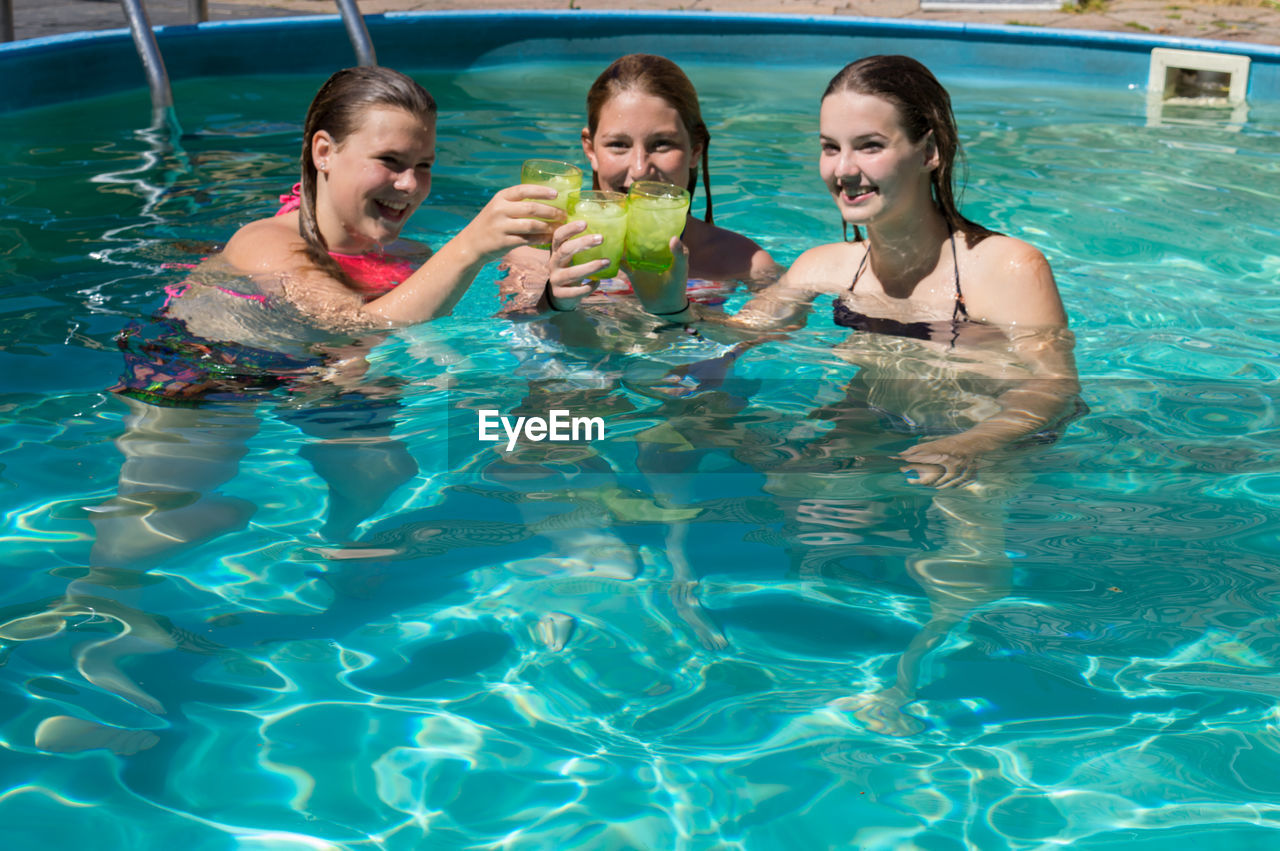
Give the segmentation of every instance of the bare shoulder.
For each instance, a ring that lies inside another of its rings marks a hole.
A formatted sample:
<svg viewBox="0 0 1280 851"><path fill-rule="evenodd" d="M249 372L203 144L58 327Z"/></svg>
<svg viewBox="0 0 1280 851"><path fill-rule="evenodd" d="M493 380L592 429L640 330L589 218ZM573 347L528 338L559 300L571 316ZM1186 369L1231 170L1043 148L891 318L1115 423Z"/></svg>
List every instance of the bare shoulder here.
<svg viewBox="0 0 1280 851"><path fill-rule="evenodd" d="M748 271L745 279L758 284L766 284L774 282L781 277L785 270L768 252L753 240L738 234L733 234L742 240L741 256L748 258Z"/></svg>
<svg viewBox="0 0 1280 851"><path fill-rule="evenodd" d="M329 274L315 267L307 258L304 243L297 229L297 213L253 221L242 227L232 237L220 257L230 271L256 279L264 286L279 287L284 297L296 308L323 326L338 329L348 329L368 326L368 320L362 316L363 299Z"/></svg>
<svg viewBox="0 0 1280 851"><path fill-rule="evenodd" d="M842 292L848 289L858 265L866 251L866 243L839 243L821 244L802 253L786 272L780 283L792 289L802 289L817 293Z"/></svg>
<svg viewBox="0 0 1280 851"><path fill-rule="evenodd" d="M1067 318L1050 265L1040 250L1022 240L1002 235L993 235L967 250L961 264L962 289L970 316L978 320L1003 325L1058 326L1067 325Z"/></svg>
<svg viewBox="0 0 1280 851"><path fill-rule="evenodd" d="M691 217L684 238L690 252L690 277L717 280L774 281L780 276L782 269L762 247L746 235Z"/></svg>
<svg viewBox="0 0 1280 851"><path fill-rule="evenodd" d="M718 251L738 255L749 255L762 249L751 239L740 233L715 225L706 225L705 224L703 242Z"/></svg>
<svg viewBox="0 0 1280 851"><path fill-rule="evenodd" d="M304 263L303 242L297 228L297 213L282 216L258 220L243 226L229 240L223 252L224 260L234 268L250 274L266 274L296 271Z"/></svg>

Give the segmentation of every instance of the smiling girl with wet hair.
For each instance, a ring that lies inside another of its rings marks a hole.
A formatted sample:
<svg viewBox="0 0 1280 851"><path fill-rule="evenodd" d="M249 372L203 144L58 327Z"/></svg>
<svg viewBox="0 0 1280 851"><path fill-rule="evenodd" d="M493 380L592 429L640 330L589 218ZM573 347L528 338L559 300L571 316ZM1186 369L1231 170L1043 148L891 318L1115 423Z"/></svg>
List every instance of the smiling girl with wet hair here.
<svg viewBox="0 0 1280 851"><path fill-rule="evenodd" d="M369 379L367 355L384 330L450 314L482 268L514 247L547 240L563 213L544 203L555 191L533 186L501 189L465 227L433 255L425 246L399 238L404 225L429 194L436 155L436 105L430 94L408 76L382 66L338 70L320 87L305 116L300 182L275 215L248 223L234 233L224 249L166 288L169 298L153 322L133 322L117 340L125 354L125 374L113 389L130 409L119 445L125 456L117 497L95 510L95 564L132 563L246 524L256 507L216 492L236 474L247 440L258 432L258 403L277 400L276 414L309 436L300 451L329 486L330 498L322 535L342 540L417 471L416 462L393 433L398 407L393 379Z"/></svg>
<svg viewBox="0 0 1280 851"><path fill-rule="evenodd" d="M907 56L877 55L852 62L834 76L821 97L818 169L846 226L854 226L855 239L821 245L804 252L778 283L748 302L731 323L764 330L802 325L811 303L821 294L833 295L832 321L854 333L841 350L850 360L863 355L884 365L882 340L908 337L945 360L953 349L968 347L1013 356L1022 376L1035 378L999 398L998 413L942 436L934 434L903 451L900 456L921 483L952 487L969 481L977 458L1036 432L1057 415L1077 388L1066 315L1050 266L1039 250L1023 241L991 231L960 214L954 197L954 164L960 149L949 93L923 64ZM892 386L928 389L927 381L901 381Z"/></svg>
<svg viewBox="0 0 1280 851"><path fill-rule="evenodd" d="M278 278L288 302L322 319L383 326L411 324L448 314L483 267L515 247L546 240L563 214L541 201L555 196L548 188L501 189L462 231L422 263L423 247L397 242L401 229L430 191L436 139L436 104L430 95L409 77L383 67L358 67L336 72L320 89L309 108L304 128L301 181L296 204L288 204L274 217L253 222L236 231L219 259L231 271Z"/></svg>
<svg viewBox="0 0 1280 851"><path fill-rule="evenodd" d="M573 265L573 255L597 243L578 222L557 229L550 254L521 251L511 258L521 285L530 292L540 310L569 312L598 288L616 297L644 292L643 308L671 323L690 317L690 300L723 301L724 293L740 282L763 285L774 280L781 271L768 252L746 236L714 224L709 165L710 133L702 116L697 92L687 75L671 59L651 54L629 54L614 61L595 79L587 94L587 125L581 132L582 150L592 170L594 188L624 193L637 180L656 181L684 187L693 195L701 178L705 198L703 219L688 215L683 233L670 243L676 261L668 272L650 273L626 268L627 276L603 286L585 278L608 265L600 261ZM637 275L646 277L645 285L632 290Z"/></svg>
<svg viewBox="0 0 1280 851"><path fill-rule="evenodd" d="M956 159L964 160L949 94L932 73L922 64L908 57L889 55L877 55L850 63L831 80L823 95L823 100L842 92L850 92L877 97L894 105L905 133L912 142L919 142L928 135L937 152L937 167L932 171L931 180L934 201L952 231L962 232L971 246L995 232L962 216L958 210L954 189L954 174ZM861 231L855 225L855 241L861 241Z"/></svg>

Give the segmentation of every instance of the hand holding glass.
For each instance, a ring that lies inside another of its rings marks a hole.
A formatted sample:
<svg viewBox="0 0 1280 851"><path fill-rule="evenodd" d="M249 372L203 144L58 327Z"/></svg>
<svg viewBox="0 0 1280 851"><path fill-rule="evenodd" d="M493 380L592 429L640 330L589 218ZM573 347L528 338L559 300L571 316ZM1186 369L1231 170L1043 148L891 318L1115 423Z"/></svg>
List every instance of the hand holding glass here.
<svg viewBox="0 0 1280 851"><path fill-rule="evenodd" d="M690 193L682 187L655 181L636 181L631 186L627 195L628 206L626 236L626 262L633 268L650 272L663 272L670 268L674 259L670 247L670 240L683 232L690 203Z"/></svg>
<svg viewBox="0 0 1280 851"><path fill-rule="evenodd" d="M594 281L617 276L625 240L628 216L627 211L627 196L622 193L596 190L585 190L569 193L569 221L581 221L587 224L583 234L598 234L604 239L600 245L575 253L572 259L572 264L577 265L604 258L610 261L607 267L588 276Z"/></svg>
<svg viewBox="0 0 1280 851"><path fill-rule="evenodd" d="M547 186L556 190L558 194L554 200L538 199L540 203L544 203L567 212L568 197L570 193L580 189L582 185L583 177L581 169L569 163L542 159L530 159L523 163L521 171L521 183ZM542 249L550 249L550 243L535 246Z"/></svg>

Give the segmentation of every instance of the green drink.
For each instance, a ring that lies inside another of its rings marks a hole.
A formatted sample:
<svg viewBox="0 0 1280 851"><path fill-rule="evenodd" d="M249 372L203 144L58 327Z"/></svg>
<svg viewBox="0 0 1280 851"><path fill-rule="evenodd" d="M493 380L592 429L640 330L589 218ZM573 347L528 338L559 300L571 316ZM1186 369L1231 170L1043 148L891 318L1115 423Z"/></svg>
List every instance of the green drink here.
<svg viewBox="0 0 1280 851"><path fill-rule="evenodd" d="M539 159L532 159L524 162L521 171L521 183L549 186L558 192L556 199L535 199L540 202L567 211L569 193L581 189L583 177L581 169L571 164L559 161ZM550 249L550 243L535 246L542 249Z"/></svg>
<svg viewBox="0 0 1280 851"><path fill-rule="evenodd" d="M654 181L637 181L629 188L626 239L626 260L630 267L651 272L663 272L671 267L674 258L669 246L671 238L681 234L685 226L690 200L690 193L682 187Z"/></svg>
<svg viewBox="0 0 1280 851"><path fill-rule="evenodd" d="M586 190L569 193L569 221L584 221L587 226L583 234L598 234L604 237L600 245L573 254L572 263L576 265L607 257L611 265L589 277L594 280L613 277L618 274L627 228L627 196L618 192Z"/></svg>

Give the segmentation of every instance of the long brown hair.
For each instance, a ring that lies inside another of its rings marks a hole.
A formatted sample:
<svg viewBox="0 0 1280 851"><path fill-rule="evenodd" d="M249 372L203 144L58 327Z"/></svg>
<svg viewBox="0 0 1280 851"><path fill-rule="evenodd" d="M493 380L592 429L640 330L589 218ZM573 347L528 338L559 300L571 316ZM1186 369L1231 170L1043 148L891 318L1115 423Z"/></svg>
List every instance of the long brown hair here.
<svg viewBox="0 0 1280 851"><path fill-rule="evenodd" d="M949 94L932 73L917 60L901 55L873 55L853 62L843 68L830 82L822 96L823 100L835 93L847 91L881 98L893 104L910 141L918 142L932 131L940 163L931 176L934 200L950 229L964 234L968 245L973 246L994 232L962 216L957 207L954 189L954 167L957 157L964 162ZM856 239L861 237L855 227Z"/></svg>
<svg viewBox="0 0 1280 851"><path fill-rule="evenodd" d="M690 80L674 62L661 56L646 54L629 54L616 60L597 77L587 95L587 126L589 135L594 138L603 106L612 98L627 91L636 91L660 98L676 110L693 143L702 147L702 160L701 171L706 198L705 221L713 224L713 210L708 168L709 132L702 118L696 90ZM691 169L687 189L693 195L698 181L698 168L695 164ZM598 189L598 180L593 177L593 183Z"/></svg>
<svg viewBox="0 0 1280 851"><path fill-rule="evenodd" d="M435 100L422 86L404 74L382 66L361 66L340 70L329 77L312 100L305 119L301 159L301 186L299 231L304 241L306 256L315 266L348 286L355 288L354 283L330 255L327 244L318 227L316 216L317 169L312 156L312 140L321 129L329 134L335 146L341 145L347 136L358 129L367 108L384 106L403 109L425 123L434 121L437 111Z"/></svg>

